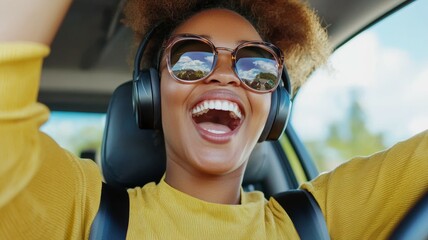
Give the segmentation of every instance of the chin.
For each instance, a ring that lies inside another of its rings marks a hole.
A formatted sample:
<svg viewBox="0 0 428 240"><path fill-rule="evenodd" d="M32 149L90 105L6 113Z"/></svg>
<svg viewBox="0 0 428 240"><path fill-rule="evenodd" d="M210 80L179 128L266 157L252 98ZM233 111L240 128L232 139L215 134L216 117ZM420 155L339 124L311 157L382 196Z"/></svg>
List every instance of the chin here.
<svg viewBox="0 0 428 240"><path fill-rule="evenodd" d="M192 162L194 162L198 170L204 173L214 175L223 175L231 173L245 166L248 157L242 156L242 151L236 152L224 149L218 149L206 148L201 151L192 154L190 158ZM240 149L239 147L234 149Z"/></svg>

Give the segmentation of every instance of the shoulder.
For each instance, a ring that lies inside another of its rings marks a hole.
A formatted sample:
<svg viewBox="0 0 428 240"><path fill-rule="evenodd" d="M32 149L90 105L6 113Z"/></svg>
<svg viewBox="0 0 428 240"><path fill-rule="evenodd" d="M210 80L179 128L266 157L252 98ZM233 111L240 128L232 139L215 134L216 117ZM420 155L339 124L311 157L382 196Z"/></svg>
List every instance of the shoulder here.
<svg viewBox="0 0 428 240"><path fill-rule="evenodd" d="M156 183L152 182L146 184L142 187L135 187L127 190L130 197L130 199L135 198L141 198L147 195L152 195L156 194L156 187L157 187Z"/></svg>

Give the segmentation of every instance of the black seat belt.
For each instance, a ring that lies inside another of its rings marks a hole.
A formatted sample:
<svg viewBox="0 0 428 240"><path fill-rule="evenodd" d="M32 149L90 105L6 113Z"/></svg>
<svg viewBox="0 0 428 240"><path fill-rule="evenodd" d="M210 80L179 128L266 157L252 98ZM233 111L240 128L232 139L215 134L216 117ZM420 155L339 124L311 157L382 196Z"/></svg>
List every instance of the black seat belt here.
<svg viewBox="0 0 428 240"><path fill-rule="evenodd" d="M100 206L97 214L91 226L89 238L91 240L96 240L113 239L117 240L126 239L127 232L129 219L129 197L126 189L122 188L116 188L104 183L103 182L100 202Z"/></svg>
<svg viewBox="0 0 428 240"><path fill-rule="evenodd" d="M273 196L276 200L282 206L289 216L293 223L299 235L302 240L325 240L330 239L324 217L317 203L311 194L304 190L290 190ZM112 239L119 240L126 239L126 235L128 227L129 217L129 197L126 190L115 188L103 183L100 207L92 225L89 240L96 240Z"/></svg>
<svg viewBox="0 0 428 240"><path fill-rule="evenodd" d="M291 190L274 195L273 197L283 208L287 213L292 221L299 235L302 240L312 239L317 240L326 240L330 239L324 216L318 204L314 198L310 193L305 190Z"/></svg>

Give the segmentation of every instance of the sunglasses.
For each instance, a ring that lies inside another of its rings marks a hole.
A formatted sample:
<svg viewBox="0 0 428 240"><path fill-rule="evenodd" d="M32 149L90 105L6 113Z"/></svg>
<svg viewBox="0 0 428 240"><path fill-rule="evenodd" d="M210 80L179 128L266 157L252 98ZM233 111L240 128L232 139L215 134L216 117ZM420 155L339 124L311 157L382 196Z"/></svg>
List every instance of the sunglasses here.
<svg viewBox="0 0 428 240"><path fill-rule="evenodd" d="M202 36L187 34L175 35L168 40L165 51L168 71L177 80L184 83L194 83L206 79L214 70L218 57L218 50L231 52L232 63L232 67L236 75L247 89L259 93L266 93L274 91L279 84L283 68L284 57L282 51L277 47L271 43L250 41L243 42L233 49L222 47L217 47L208 39Z"/></svg>

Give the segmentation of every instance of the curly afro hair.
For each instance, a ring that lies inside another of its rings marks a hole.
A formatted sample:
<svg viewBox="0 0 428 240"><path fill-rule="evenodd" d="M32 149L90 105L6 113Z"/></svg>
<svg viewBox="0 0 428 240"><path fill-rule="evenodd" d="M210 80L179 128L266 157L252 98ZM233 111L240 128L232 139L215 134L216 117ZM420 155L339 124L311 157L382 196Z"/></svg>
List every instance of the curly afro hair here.
<svg viewBox="0 0 428 240"><path fill-rule="evenodd" d="M273 43L284 51L286 66L291 79L294 92L301 86L316 68L325 63L331 52L326 31L321 25L317 16L306 3L299 0L273 0L268 2L264 0L153 0L128 0L124 10L123 23L134 31L137 44L151 28L161 22L163 27L159 30L146 51L143 62L143 67L148 67L151 61L155 61L155 57L161 48L163 42L178 25L196 13L205 9L216 8L225 8L236 12L251 22L264 40Z"/></svg>

